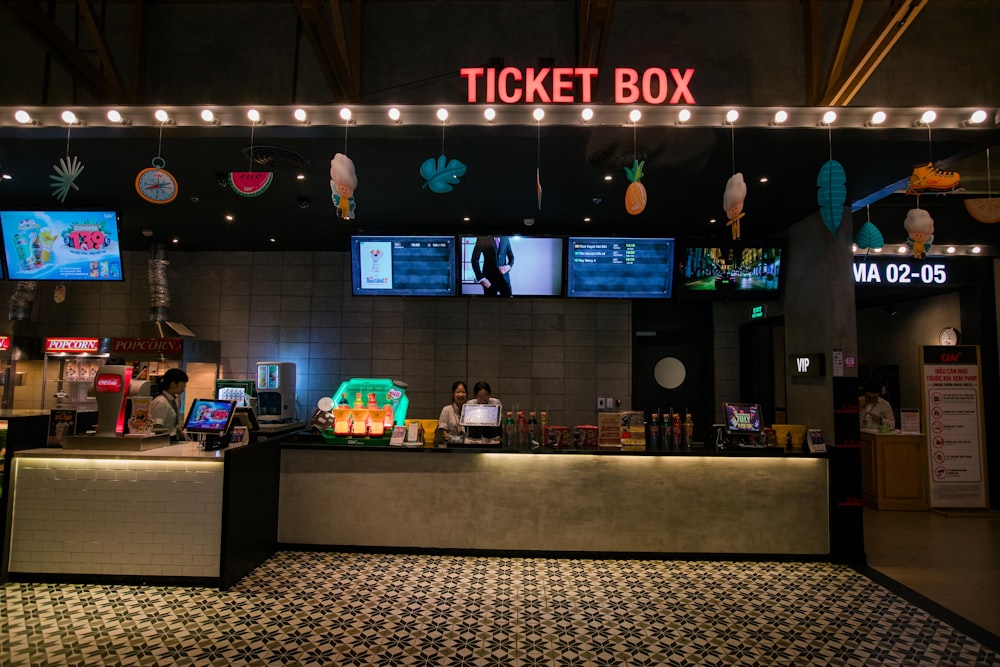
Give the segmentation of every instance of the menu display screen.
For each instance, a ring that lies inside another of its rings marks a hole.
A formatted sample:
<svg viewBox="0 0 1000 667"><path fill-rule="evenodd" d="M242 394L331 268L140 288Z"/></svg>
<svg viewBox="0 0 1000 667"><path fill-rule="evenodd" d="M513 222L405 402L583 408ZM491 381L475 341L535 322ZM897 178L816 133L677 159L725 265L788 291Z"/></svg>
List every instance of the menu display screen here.
<svg viewBox="0 0 1000 667"><path fill-rule="evenodd" d="M672 294L673 263L675 242L670 238L616 238L570 237L568 244L567 297L620 298L669 298Z"/></svg>
<svg viewBox="0 0 1000 667"><path fill-rule="evenodd" d="M455 239L451 236L354 236L351 243L352 253L352 293L356 296L366 295L417 296L454 296L456 288L455 271Z"/></svg>
<svg viewBox="0 0 1000 667"><path fill-rule="evenodd" d="M121 281L123 277L117 217L113 211L0 211L0 223L5 251L5 263L8 277L13 280L107 281Z"/></svg>

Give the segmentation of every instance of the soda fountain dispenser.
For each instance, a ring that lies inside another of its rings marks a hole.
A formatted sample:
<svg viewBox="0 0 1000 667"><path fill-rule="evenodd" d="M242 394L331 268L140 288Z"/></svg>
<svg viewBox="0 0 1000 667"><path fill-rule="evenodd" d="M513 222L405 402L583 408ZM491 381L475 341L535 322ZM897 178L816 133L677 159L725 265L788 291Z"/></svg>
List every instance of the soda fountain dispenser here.
<svg viewBox="0 0 1000 667"><path fill-rule="evenodd" d="M295 404L296 364L291 362L282 362L264 361L257 363L257 412L258 422L273 423L292 421L295 419Z"/></svg>

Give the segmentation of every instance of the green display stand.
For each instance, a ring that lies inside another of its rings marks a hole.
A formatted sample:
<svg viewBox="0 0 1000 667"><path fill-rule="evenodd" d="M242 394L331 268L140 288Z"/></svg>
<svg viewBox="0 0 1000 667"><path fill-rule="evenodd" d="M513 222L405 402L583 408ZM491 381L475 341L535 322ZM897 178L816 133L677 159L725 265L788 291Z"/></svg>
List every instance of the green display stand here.
<svg viewBox="0 0 1000 667"><path fill-rule="evenodd" d="M342 406L346 402L346 407L353 407L357 397L360 393L362 405L367 407L369 394L374 394L376 402L379 408L383 408L387 405L391 405L393 412L393 424L400 426L404 425L408 406L408 399L406 395L406 387L397 383L390 379L380 378L352 378L341 383L337 390L331 397L334 408Z"/></svg>

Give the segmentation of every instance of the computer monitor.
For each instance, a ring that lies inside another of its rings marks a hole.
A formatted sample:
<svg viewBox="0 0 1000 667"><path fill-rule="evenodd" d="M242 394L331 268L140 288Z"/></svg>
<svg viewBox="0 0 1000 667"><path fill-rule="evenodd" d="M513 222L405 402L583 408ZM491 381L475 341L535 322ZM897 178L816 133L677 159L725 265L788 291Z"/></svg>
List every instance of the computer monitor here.
<svg viewBox="0 0 1000 667"><path fill-rule="evenodd" d="M460 423L463 427L499 427L501 420L501 412L502 406L491 404L485 404L473 402L467 402L463 406Z"/></svg>
<svg viewBox="0 0 1000 667"><path fill-rule="evenodd" d="M239 425L245 426L249 432L256 432L260 430L260 425L252 408L248 407L243 407L237 406L235 410L233 422Z"/></svg>
<svg viewBox="0 0 1000 667"><path fill-rule="evenodd" d="M193 400L187 416L184 428L188 433L221 436L229 431L235 413L236 401L197 398Z"/></svg>
<svg viewBox="0 0 1000 667"><path fill-rule="evenodd" d="M752 403L723 403L724 408L726 427L727 432L731 434L758 434L762 433L761 412L760 405Z"/></svg>

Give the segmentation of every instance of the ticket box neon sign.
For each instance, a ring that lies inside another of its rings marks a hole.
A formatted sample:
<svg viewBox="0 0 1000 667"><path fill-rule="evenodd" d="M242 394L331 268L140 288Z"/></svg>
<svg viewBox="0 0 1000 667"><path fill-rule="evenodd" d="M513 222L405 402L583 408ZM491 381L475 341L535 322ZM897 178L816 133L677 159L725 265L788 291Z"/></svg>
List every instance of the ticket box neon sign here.
<svg viewBox="0 0 1000 667"><path fill-rule="evenodd" d="M593 82L599 74L598 68L549 67L520 69L513 67L495 68L474 67L460 69L460 76L467 80L467 102L472 103L551 103L588 103L592 102ZM641 72L631 68L614 68L615 104L630 104L642 101L648 104L696 104L688 86L695 72L693 68L684 69L651 67ZM579 95L574 94L573 87L579 81Z"/></svg>

